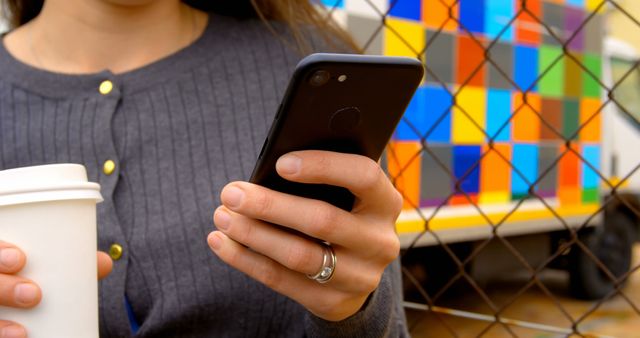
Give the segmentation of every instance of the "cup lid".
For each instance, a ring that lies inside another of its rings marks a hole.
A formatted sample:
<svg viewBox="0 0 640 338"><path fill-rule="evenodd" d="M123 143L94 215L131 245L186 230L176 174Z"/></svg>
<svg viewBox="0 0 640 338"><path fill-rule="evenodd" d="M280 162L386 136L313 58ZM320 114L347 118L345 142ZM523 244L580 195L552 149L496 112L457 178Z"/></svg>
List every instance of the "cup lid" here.
<svg viewBox="0 0 640 338"><path fill-rule="evenodd" d="M94 199L99 202L103 200L100 194L100 187L97 183L89 182L85 167L79 164L51 164L18 168L0 171L0 206L16 204L57 200L80 199Z"/></svg>

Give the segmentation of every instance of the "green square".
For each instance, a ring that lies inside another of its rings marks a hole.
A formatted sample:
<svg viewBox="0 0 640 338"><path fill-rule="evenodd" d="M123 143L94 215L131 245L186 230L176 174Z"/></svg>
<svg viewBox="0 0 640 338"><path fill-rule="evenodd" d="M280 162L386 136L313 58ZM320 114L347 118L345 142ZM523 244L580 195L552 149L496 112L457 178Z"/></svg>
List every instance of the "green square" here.
<svg viewBox="0 0 640 338"><path fill-rule="evenodd" d="M512 194L511 200L513 201L517 201L525 199L525 200L531 197L527 192L527 194L519 193L515 193L517 194Z"/></svg>
<svg viewBox="0 0 640 338"><path fill-rule="evenodd" d="M602 89L598 81L594 79L592 75L584 71L582 76L583 84L583 95L589 97L593 97L597 98L600 97ZM593 54L585 54L583 61L584 66L598 79L602 79L602 59L599 55Z"/></svg>
<svg viewBox="0 0 640 338"><path fill-rule="evenodd" d="M598 202L599 197L598 194L598 190L594 188L590 188L592 189L584 189L582 192L582 202L585 203L594 203Z"/></svg>
<svg viewBox="0 0 640 338"><path fill-rule="evenodd" d="M544 45L540 47L539 54L539 70L541 77L538 84L539 93L544 96L553 97L562 97L564 93L565 61L563 54L562 49L558 47ZM548 69L556 60L558 57L562 58L549 69Z"/></svg>
<svg viewBox="0 0 640 338"><path fill-rule="evenodd" d="M578 129L580 124L579 101L571 99L568 99L563 101L563 123L562 134L565 139L569 139L573 135L572 140L576 140L578 135L574 135Z"/></svg>

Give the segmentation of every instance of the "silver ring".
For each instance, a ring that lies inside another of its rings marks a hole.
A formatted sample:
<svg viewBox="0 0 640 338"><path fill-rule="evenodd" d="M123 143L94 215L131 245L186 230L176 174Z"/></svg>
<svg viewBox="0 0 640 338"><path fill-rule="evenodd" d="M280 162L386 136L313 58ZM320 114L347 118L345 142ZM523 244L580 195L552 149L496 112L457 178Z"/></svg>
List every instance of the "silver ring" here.
<svg viewBox="0 0 640 338"><path fill-rule="evenodd" d="M324 242L320 244L322 244L323 250L323 260L322 265L320 269L316 274L312 275L307 275L307 277L321 284L326 283L333 277L336 268L337 258L334 251L332 247L329 243Z"/></svg>

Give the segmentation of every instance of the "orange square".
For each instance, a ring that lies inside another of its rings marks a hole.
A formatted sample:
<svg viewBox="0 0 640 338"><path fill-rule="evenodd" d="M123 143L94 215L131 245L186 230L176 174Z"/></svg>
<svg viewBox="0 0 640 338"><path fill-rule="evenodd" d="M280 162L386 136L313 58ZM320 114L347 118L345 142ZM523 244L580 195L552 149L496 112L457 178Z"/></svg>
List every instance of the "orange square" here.
<svg viewBox="0 0 640 338"><path fill-rule="evenodd" d="M463 84L480 87L485 87L485 75L486 67L484 55L484 48L480 45L481 41L476 41L470 37L465 35L458 35L458 55L463 56L457 58L457 68L456 83L461 85Z"/></svg>
<svg viewBox="0 0 640 338"><path fill-rule="evenodd" d="M403 209L413 209L419 206L421 161L421 144L418 142L410 142L392 141L387 147L387 154L388 172L391 180L396 188L402 195L404 199Z"/></svg>
<svg viewBox="0 0 640 338"><path fill-rule="evenodd" d="M439 30L441 26L444 31L456 31L458 28L458 23L454 19L458 18L459 8L456 0L423 0L422 7L422 19L427 27ZM451 9L451 17L449 12Z"/></svg>
<svg viewBox="0 0 640 338"><path fill-rule="evenodd" d="M485 154L481 161L480 176L480 192L510 192L510 182L511 168L508 163L511 159L511 145L507 143L494 143L493 150L489 150L489 146L485 144L482 151Z"/></svg>
<svg viewBox="0 0 640 338"><path fill-rule="evenodd" d="M516 23L516 41L535 45L539 45L541 41L540 29L540 25L535 18L542 18L542 6L540 0L528 0L526 3L526 11L522 11L518 17ZM517 11L518 13L521 8L521 1L516 1Z"/></svg>
<svg viewBox="0 0 640 338"><path fill-rule="evenodd" d="M580 158L572 151L565 152L567 148L563 146L560 152L564 154L559 162L559 178L558 197L561 205L576 204L580 204L582 199L580 185ZM571 143L571 149L578 153L580 152L578 145Z"/></svg>
<svg viewBox="0 0 640 338"><path fill-rule="evenodd" d="M579 133L579 137L581 141L590 142L599 142L601 139L601 117L603 113L599 110L602 107L600 99L589 98L585 98L580 101L580 124L582 128Z"/></svg>
<svg viewBox="0 0 640 338"><path fill-rule="evenodd" d="M451 205L468 205L472 203L474 204L478 204L478 194L472 193L468 193L468 197L463 194L457 194L451 197L449 201L450 206ZM470 198L471 202L469 200Z"/></svg>
<svg viewBox="0 0 640 338"><path fill-rule="evenodd" d="M560 187L558 193L559 201L561 205L572 205L581 203L581 189L577 187Z"/></svg>
<svg viewBox="0 0 640 338"><path fill-rule="evenodd" d="M579 173L580 165L580 158L575 154L580 152L578 145L574 144L571 144L571 148L573 151L568 150L564 145L561 149L561 152L563 155L559 162L559 184L560 188L575 188L579 187L579 181L580 177Z"/></svg>
<svg viewBox="0 0 640 338"><path fill-rule="evenodd" d="M516 92L513 96L513 111L517 112L513 118L513 141L532 142L537 142L540 138L540 117L536 114L541 112L541 99L538 94L528 93L526 95L526 100L527 104L524 103L524 94L520 92Z"/></svg>

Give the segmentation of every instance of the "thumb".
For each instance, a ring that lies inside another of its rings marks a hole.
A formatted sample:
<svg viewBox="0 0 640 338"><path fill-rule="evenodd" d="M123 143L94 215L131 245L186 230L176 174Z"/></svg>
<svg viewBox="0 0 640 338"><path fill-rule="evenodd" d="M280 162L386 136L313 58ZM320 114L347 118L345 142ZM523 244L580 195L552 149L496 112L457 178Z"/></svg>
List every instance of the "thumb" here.
<svg viewBox="0 0 640 338"><path fill-rule="evenodd" d="M111 273L113 265L112 259L110 257L107 253L99 251L97 254L98 270L98 279L103 279L109 275Z"/></svg>

